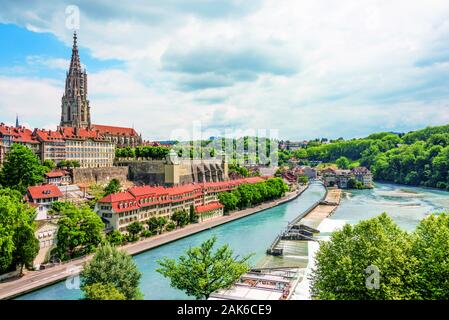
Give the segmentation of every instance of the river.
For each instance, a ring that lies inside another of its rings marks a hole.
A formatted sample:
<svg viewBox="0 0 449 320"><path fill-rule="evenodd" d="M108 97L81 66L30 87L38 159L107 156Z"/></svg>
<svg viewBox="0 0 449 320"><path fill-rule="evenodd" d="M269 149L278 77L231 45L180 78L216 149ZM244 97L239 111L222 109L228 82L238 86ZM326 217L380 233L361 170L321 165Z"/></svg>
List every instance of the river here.
<svg viewBox="0 0 449 320"><path fill-rule="evenodd" d="M164 256L177 257L183 254L187 248L198 245L213 235L217 236L217 245L228 243L235 253L240 255L254 253L251 263L256 264L264 259L266 250L276 236L286 225L290 221L300 213L308 208L324 194L324 188L318 184L312 184L301 196L292 201L264 211L173 242L134 256L137 265L142 274L141 289L144 294L145 299L190 299L184 293L178 290L171 288L168 281L155 271L158 265L156 261ZM449 193L442 191L388 184L376 183L376 188L369 190L358 190L345 192L339 208L335 212L333 216L326 220L322 230L321 236L327 236L331 231L347 222L352 224L364 219L372 217L382 212L387 212L404 230L413 230L417 223L430 212L449 210ZM79 299L82 295L81 291L76 289L68 289L63 281L16 298L33 300L48 299Z"/></svg>

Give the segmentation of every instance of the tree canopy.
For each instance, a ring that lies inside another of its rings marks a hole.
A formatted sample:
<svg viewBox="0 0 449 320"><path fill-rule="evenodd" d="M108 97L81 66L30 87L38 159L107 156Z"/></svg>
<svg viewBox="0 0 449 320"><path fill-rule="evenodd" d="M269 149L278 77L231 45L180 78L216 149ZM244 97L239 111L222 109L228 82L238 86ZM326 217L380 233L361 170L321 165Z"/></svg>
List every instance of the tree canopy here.
<svg viewBox="0 0 449 320"><path fill-rule="evenodd" d="M237 209L244 209L259 204L264 201L275 199L283 196L288 189L288 187L281 178L271 178L265 181L253 184L242 184L237 187L237 189L227 192L223 192L219 194L219 200L224 207L224 211L227 212Z"/></svg>
<svg viewBox="0 0 449 320"><path fill-rule="evenodd" d="M166 257L158 261L161 267L157 271L165 277L170 279L172 287L185 291L188 295L193 296L197 299L206 299L214 292L220 289L229 287L251 268L248 263L251 254L240 258L233 256L233 252L228 245L224 245L213 252L213 248L216 242L216 236L205 241L198 247L193 247L188 249L185 256L179 257L178 261Z"/></svg>
<svg viewBox="0 0 449 320"><path fill-rule="evenodd" d="M116 289L109 293L118 301L122 294L126 300L131 300L142 299L142 294L139 288L141 274L131 256L117 249L109 244L99 246L92 260L86 263L81 274L82 283L81 288L85 293L86 298L112 298L107 294L106 289L112 287Z"/></svg>
<svg viewBox="0 0 449 320"><path fill-rule="evenodd" d="M27 205L21 197L19 192L15 190L5 189L0 189L0 273L14 269L18 265L22 270L24 266L31 267L34 259L38 253L39 247L38 241L34 235L35 229L34 219L35 215L35 210Z"/></svg>
<svg viewBox="0 0 449 320"><path fill-rule="evenodd" d="M441 188L449 190L449 125L443 126L430 127L405 134L399 134L383 132L372 134L365 138L348 140L339 139L323 144L319 141L309 141L307 148L301 148L301 158L305 158L309 161L321 161L327 163L335 162L340 168L351 167L344 158L353 163L357 162L361 165L370 169L375 180L387 181L402 184ZM283 163L298 153L285 150L279 150L279 161Z"/></svg>
<svg viewBox="0 0 449 320"><path fill-rule="evenodd" d="M57 246L55 250L61 260L65 260L74 258L93 252L102 241L104 237L103 234L104 224L99 216L88 207L80 207L80 208L70 205L63 208L61 212L62 217L58 220Z"/></svg>
<svg viewBox="0 0 449 320"><path fill-rule="evenodd" d="M28 187L33 186L42 182L45 174L48 170L47 168L41 165L38 158L31 149L23 145L14 143L11 147L10 151L7 155L1 171L0 172L0 183L3 187L7 187L18 191L22 194L25 194Z"/></svg>
<svg viewBox="0 0 449 320"><path fill-rule="evenodd" d="M108 196L107 195L119 192L121 189L121 185L119 180L115 178L113 178L104 189L104 196Z"/></svg>
<svg viewBox="0 0 449 320"><path fill-rule="evenodd" d="M414 232L409 233L401 230L385 213L379 216L359 223L353 226L345 225L342 230L332 233L330 241L320 243L320 248L316 255L316 265L312 272L311 279L311 292L313 297L318 299L360 300L377 299L387 300L394 299L438 299L445 300L449 299L449 268L449 215L444 213L429 216L421 221Z"/></svg>

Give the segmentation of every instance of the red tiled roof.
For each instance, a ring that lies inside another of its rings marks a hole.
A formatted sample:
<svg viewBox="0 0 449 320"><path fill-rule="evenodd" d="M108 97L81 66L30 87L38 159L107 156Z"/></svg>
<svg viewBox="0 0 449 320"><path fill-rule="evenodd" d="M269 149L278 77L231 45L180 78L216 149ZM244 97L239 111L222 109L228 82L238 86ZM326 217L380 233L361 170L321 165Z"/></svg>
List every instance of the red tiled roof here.
<svg viewBox="0 0 449 320"><path fill-rule="evenodd" d="M95 130L83 128L64 127L60 127L60 131L64 138L69 139L85 139L87 138L100 140L104 140L104 137L100 134L98 130Z"/></svg>
<svg viewBox="0 0 449 320"><path fill-rule="evenodd" d="M205 205L199 206L198 205L195 209L196 213L201 213L206 212L217 209L225 207L220 203L218 202L212 202L210 203Z"/></svg>
<svg viewBox="0 0 449 320"><path fill-rule="evenodd" d="M60 132L56 131L47 130L43 129L35 129L33 133L33 135L37 136L41 141L49 142L58 141L63 141L64 137Z"/></svg>
<svg viewBox="0 0 449 320"><path fill-rule="evenodd" d="M136 131L132 128L122 127L111 126L92 124L93 129L94 129L98 131L102 134L123 135L136 136L138 135Z"/></svg>
<svg viewBox="0 0 449 320"><path fill-rule="evenodd" d="M2 123L1 125L0 123L0 134L3 135L8 136L12 136L12 140L13 142L24 143L39 143L33 135L32 131L22 126L18 127L7 126Z"/></svg>
<svg viewBox="0 0 449 320"><path fill-rule="evenodd" d="M27 192L30 197L34 200L35 199L42 199L54 197L62 197L63 195L62 193L57 186L53 185L44 185L40 186L31 186L29 187Z"/></svg>
<svg viewBox="0 0 449 320"><path fill-rule="evenodd" d="M53 170L49 172L44 175L48 178L62 177L68 174L65 170Z"/></svg>
<svg viewBox="0 0 449 320"><path fill-rule="evenodd" d="M198 197L198 194L206 192L220 192L230 190L244 183L255 183L263 181L265 179L258 177L250 177L241 179L217 182L208 182L201 184L197 184L193 183L179 186L169 187L168 188L160 186L147 186L133 187L123 192L109 195L99 200L100 203L111 203L115 212L121 212L131 210L142 207L163 203L167 203L175 201L186 200L193 198ZM182 199L174 198L179 195L182 195Z"/></svg>
<svg viewBox="0 0 449 320"><path fill-rule="evenodd" d="M113 194L110 194L106 196L99 200L99 202L112 203L123 201L130 201L135 200L135 198L130 192L126 191L117 193Z"/></svg>

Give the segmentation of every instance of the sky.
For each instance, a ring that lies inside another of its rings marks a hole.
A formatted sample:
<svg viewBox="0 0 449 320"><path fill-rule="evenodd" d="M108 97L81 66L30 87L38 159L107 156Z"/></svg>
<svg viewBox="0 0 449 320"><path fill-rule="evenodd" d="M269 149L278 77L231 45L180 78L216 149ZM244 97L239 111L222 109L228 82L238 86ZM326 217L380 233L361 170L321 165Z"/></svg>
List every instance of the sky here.
<svg viewBox="0 0 449 320"><path fill-rule="evenodd" d="M39 127L55 129L59 122L65 75L69 65L73 30L77 29L81 62L87 70L92 123L134 127L148 140L163 140L174 138L178 132L193 132L192 128L199 125L205 136L236 132L271 130L281 138L293 140L320 138L361 137L380 131L404 132L429 126L449 124L449 1L366 1L346 0L337 1L225 0L97 1L16 1L0 0L0 121L12 125L18 113L21 123L31 128ZM79 24L76 16L79 9Z"/></svg>

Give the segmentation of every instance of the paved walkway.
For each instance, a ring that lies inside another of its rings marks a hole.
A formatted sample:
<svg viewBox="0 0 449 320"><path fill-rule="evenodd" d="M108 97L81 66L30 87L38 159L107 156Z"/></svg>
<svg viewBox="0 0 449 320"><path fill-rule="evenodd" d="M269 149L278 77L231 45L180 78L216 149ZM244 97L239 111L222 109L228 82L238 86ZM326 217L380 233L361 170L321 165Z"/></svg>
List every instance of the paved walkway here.
<svg viewBox="0 0 449 320"><path fill-rule="evenodd" d="M218 217L196 224L190 224L183 228L172 231L121 247L124 250L129 254L134 255L162 245L188 236L250 215L273 207L292 200L300 195L300 194L308 188L305 186L294 192L288 193L281 199L265 203L255 207L231 213L230 215ZM81 271L84 263L92 258L92 254L45 270L29 272L19 279L11 279L0 283L0 299L7 299L44 287L62 280Z"/></svg>

